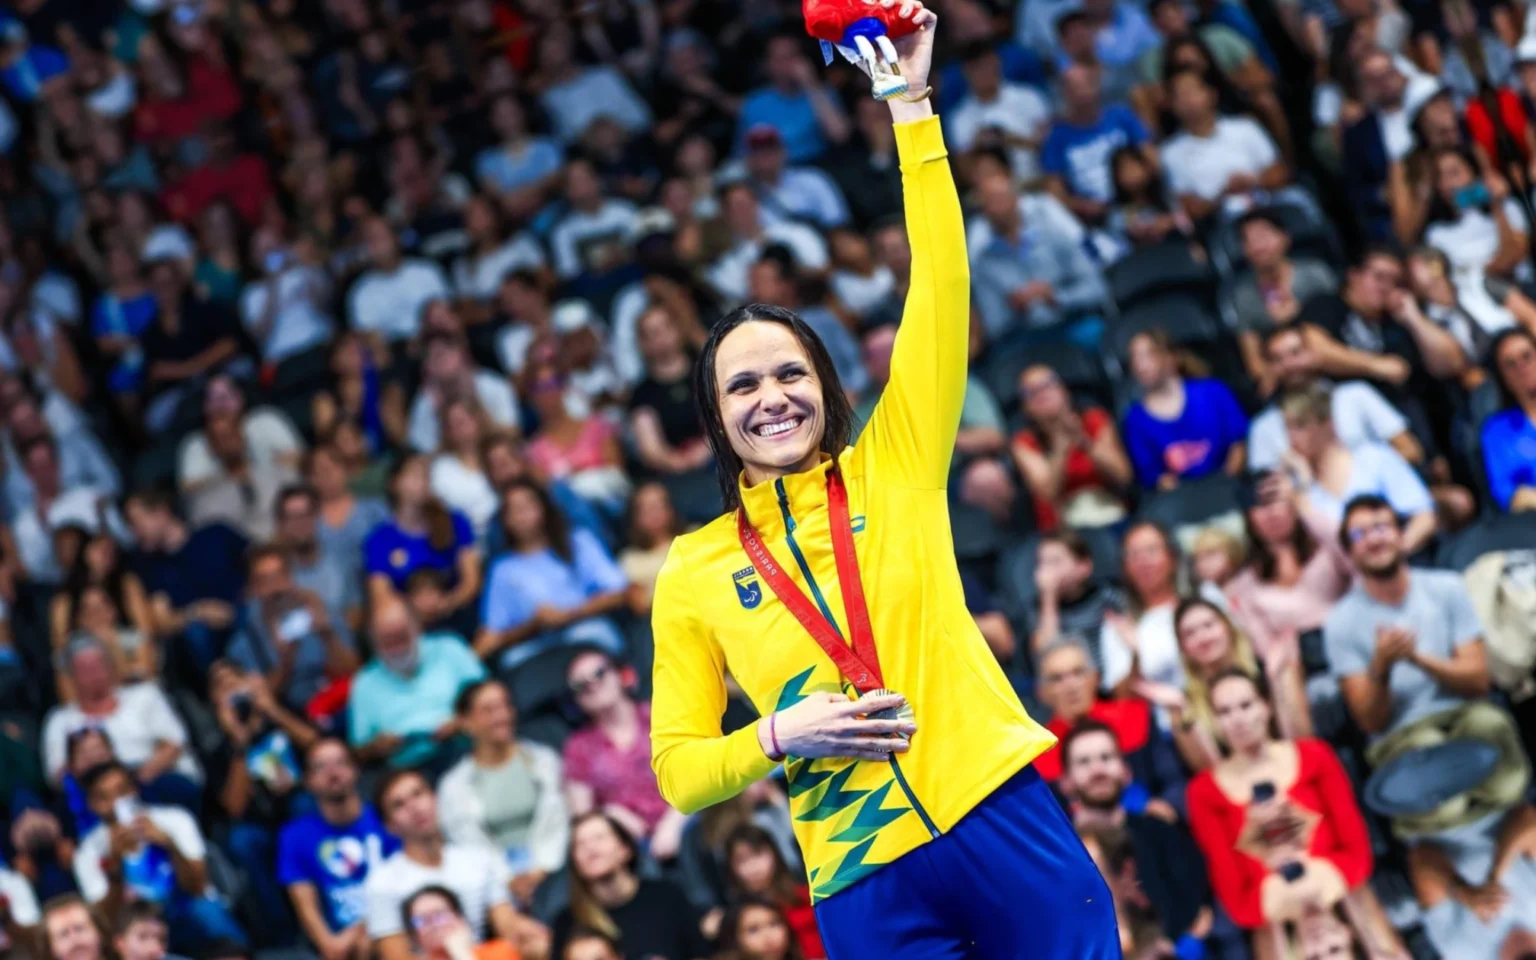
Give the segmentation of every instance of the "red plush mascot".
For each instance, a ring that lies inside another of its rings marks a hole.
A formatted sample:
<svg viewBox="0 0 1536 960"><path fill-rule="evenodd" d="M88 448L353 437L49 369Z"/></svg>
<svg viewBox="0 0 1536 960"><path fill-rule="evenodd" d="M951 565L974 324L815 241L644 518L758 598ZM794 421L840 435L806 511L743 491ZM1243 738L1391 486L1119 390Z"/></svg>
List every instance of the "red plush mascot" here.
<svg viewBox="0 0 1536 960"><path fill-rule="evenodd" d="M826 62L831 62L833 48L871 76L875 98L885 100L906 92L909 86L897 67L898 55L891 40L914 32L912 20L899 17L899 7L884 8L871 0L802 0L808 33L821 41Z"/></svg>

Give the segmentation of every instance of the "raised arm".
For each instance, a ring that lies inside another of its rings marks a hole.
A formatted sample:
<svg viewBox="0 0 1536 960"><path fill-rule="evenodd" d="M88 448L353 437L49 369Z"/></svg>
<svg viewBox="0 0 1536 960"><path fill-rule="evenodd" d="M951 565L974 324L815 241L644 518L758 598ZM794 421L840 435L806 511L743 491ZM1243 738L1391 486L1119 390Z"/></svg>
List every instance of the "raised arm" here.
<svg viewBox="0 0 1536 960"><path fill-rule="evenodd" d="M885 481L923 489L942 489L946 483L965 393L968 353L970 279L962 213L940 126L928 98L916 102L890 101L902 174L906 223L912 255L911 282L892 358L890 380L858 445L857 454L871 458ZM896 42L900 67L914 94L926 90L936 17L918 4L911 15L921 29Z"/></svg>

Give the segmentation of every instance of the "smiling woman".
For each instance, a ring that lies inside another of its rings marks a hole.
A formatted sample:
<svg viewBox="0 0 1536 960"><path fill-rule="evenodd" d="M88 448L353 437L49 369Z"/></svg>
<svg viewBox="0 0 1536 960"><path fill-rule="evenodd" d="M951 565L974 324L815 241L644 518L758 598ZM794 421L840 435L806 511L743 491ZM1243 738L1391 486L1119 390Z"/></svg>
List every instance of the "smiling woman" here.
<svg viewBox="0 0 1536 960"><path fill-rule="evenodd" d="M895 41L900 71L913 92L891 101L912 253L911 282L885 388L856 445L850 445L852 414L827 347L800 317L784 309L749 303L715 324L695 369L695 393L729 513L673 541L655 590L652 761L664 798L686 814L727 799L785 764L793 818L824 943L831 960L1034 956L1088 960L1119 956L1112 902L1102 880L1032 762L1054 739L1028 716L966 609L948 520L947 480L966 387L970 284L962 216L942 137L926 88L936 17L914 0L878 0L886 15L910 19L914 29ZM763 715L756 725L722 736L727 671Z"/></svg>

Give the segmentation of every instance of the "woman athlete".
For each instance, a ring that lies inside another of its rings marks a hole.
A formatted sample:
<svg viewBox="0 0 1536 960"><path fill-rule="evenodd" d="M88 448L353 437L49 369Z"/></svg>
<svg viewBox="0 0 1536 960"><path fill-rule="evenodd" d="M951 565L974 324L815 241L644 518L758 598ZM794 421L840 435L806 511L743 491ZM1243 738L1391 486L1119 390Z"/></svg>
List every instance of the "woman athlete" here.
<svg viewBox="0 0 1536 960"><path fill-rule="evenodd" d="M824 346L805 323L789 311L756 304L740 308L717 323L698 360L696 389L730 514L674 541L656 587L653 763L664 798L686 813L723 801L785 763L791 807L825 944L832 960L1095 960L1120 957L1111 896L1068 820L1031 763L1054 739L1027 715L965 608L948 519L946 484L966 385L970 287L962 216L939 125L926 94L936 16L917 2L901 0L901 13L922 28L895 42L913 100L891 100L913 257L910 286L887 387L857 445L849 447L852 412ZM722 736L727 669L762 713L757 725Z"/></svg>

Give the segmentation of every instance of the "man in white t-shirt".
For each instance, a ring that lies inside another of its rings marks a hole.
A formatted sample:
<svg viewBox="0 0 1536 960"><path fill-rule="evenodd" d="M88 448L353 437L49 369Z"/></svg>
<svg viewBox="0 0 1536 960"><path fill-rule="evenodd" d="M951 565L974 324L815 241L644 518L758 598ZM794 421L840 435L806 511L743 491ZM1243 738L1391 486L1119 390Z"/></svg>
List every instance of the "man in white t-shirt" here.
<svg viewBox="0 0 1536 960"><path fill-rule="evenodd" d="M80 784L90 808L100 822L80 839L74 858L74 874L82 896L109 916L116 916L127 902L145 900L161 905L171 931L172 950L193 953L220 939L245 943L245 934L210 886L206 864L206 844L195 819L181 808L146 805L141 801L132 771L113 760L86 771Z"/></svg>
<svg viewBox="0 0 1536 960"><path fill-rule="evenodd" d="M1040 93L1025 85L1004 82L1000 55L991 43L982 42L967 49L963 56L963 72L969 92L949 114L947 128L951 146L958 152L969 151L984 130L992 129L1001 133L1014 176L1027 182L1040 175L1038 151L1049 128L1052 116L1051 106Z"/></svg>
<svg viewBox="0 0 1536 960"><path fill-rule="evenodd" d="M510 891L511 873L503 853L490 847L448 843L441 830L436 797L425 777L412 770L395 770L385 776L376 789L376 807L388 830L400 840L403 848L369 871L366 882L367 931L381 960L409 960L412 950L408 933L403 930L401 908L406 899L425 886L440 885L454 892L477 943L492 938L507 939L534 954L543 955L534 947L547 943L548 933L541 925L518 914L512 905Z"/></svg>
<svg viewBox="0 0 1536 960"><path fill-rule="evenodd" d="M74 688L75 701L54 707L45 718L42 736L44 768L50 783L59 784L65 771L70 736L91 726L105 730L114 747L116 759L133 771L141 784L152 785L162 777L178 775L194 784L202 782L201 770L188 748L188 732L162 691L151 682L118 686L113 658L101 641L87 635L72 639L63 651L62 665Z"/></svg>
<svg viewBox="0 0 1536 960"><path fill-rule="evenodd" d="M556 271L563 280L570 280L584 273L599 275L623 264L629 257L629 238L637 218L635 205L626 200L608 198L603 194L601 177L589 159L577 158L567 163L564 196L571 209L556 223L550 235Z"/></svg>
<svg viewBox="0 0 1536 960"><path fill-rule="evenodd" d="M1331 385L1331 402L1334 430L1344 447L1354 448L1366 443L1387 444L1397 450L1409 463L1416 464L1423 460L1424 451L1412 433L1408 419L1366 381L1350 380ZM1304 389L1321 381L1321 364L1299 325L1272 328L1266 337L1264 347L1267 361L1276 373L1279 391ZM1251 421L1249 432L1248 464L1251 469L1263 470L1278 466L1290 446L1284 419L1277 403L1271 403Z"/></svg>
<svg viewBox="0 0 1536 960"><path fill-rule="evenodd" d="M383 217L371 217L362 224L361 230L370 266L352 287L347 299L347 311L352 327L359 330L377 332L391 342L414 337L419 329L421 312L429 302L450 296L449 284L441 268L431 261L403 256L393 229Z"/></svg>
<svg viewBox="0 0 1536 960"><path fill-rule="evenodd" d="M748 296L751 268L768 246L778 244L789 248L799 268L817 272L824 270L829 262L828 248L818 231L789 219L769 224L764 217L752 186L747 181L738 181L722 188L720 200L725 223L731 235L730 247L706 269L706 279L731 307L744 302Z"/></svg>
<svg viewBox="0 0 1536 960"><path fill-rule="evenodd" d="M1287 184L1291 175L1272 138L1258 123L1246 117L1226 117L1219 115L1216 91L1202 74L1192 70L1179 70L1170 79L1170 104L1183 129L1160 147L1170 191L1178 197L1192 217L1199 220L1216 211L1227 197L1242 197L1259 190L1275 190Z"/></svg>
<svg viewBox="0 0 1536 960"><path fill-rule="evenodd" d="M466 344L449 336L437 335L426 338L422 383L415 396L409 415L407 438L411 448L424 453L436 452L440 441L439 409L444 398L458 396L472 396L482 412L496 425L507 428L516 427L519 421L519 406L514 388L506 377L486 369L476 367Z"/></svg>

